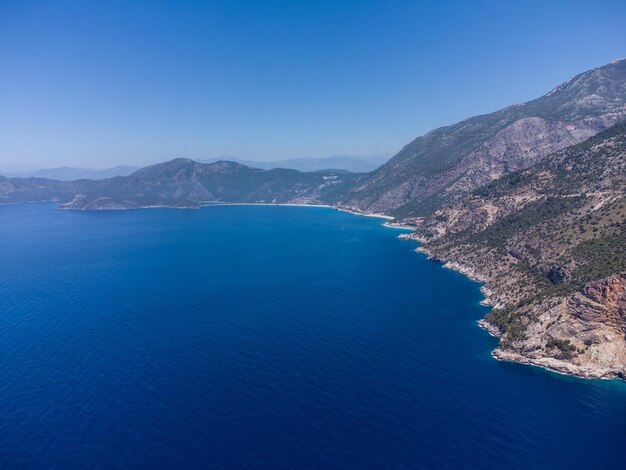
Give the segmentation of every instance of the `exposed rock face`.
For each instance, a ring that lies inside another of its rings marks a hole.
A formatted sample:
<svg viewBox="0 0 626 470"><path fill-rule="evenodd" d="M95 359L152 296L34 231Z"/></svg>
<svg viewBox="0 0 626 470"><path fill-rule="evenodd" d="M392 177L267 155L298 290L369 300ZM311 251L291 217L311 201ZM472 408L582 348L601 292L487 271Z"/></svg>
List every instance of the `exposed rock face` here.
<svg viewBox="0 0 626 470"><path fill-rule="evenodd" d="M588 378L617 378L626 379L626 273L620 273L586 285L581 291L569 296L553 305L543 304L534 308L535 320L526 331L526 339L515 342L507 348L499 348L493 353L497 358L541 366L555 371Z"/></svg>
<svg viewBox="0 0 626 470"><path fill-rule="evenodd" d="M513 173L475 191L466 199L439 210L429 217L416 221L419 225L413 237L423 242L421 249L433 257L447 262L448 266L485 283L486 302L495 308L481 324L492 333L501 337L501 345L493 354L498 358L537 365L560 372L591 378L626 378L626 123L615 126L582 143L554 153L528 169Z"/></svg>
<svg viewBox="0 0 626 470"><path fill-rule="evenodd" d="M603 120L598 124L598 119L591 119L586 122L571 123L553 122L537 117L531 117L518 120L504 129L461 160L459 167L453 176L454 182L443 191L452 200L459 199L459 197L504 175L514 171L530 167L544 157L563 148L582 142L607 127L607 122Z"/></svg>
<svg viewBox="0 0 626 470"><path fill-rule="evenodd" d="M440 207L462 198L474 189L515 170L529 167L552 152L580 142L626 118L626 59L580 74L539 99L520 105L512 106L491 114L475 117L450 126L434 130L405 146L397 155L375 172L360 178L347 194L340 199L340 203L365 211L391 213L400 217L418 217L428 215Z"/></svg>

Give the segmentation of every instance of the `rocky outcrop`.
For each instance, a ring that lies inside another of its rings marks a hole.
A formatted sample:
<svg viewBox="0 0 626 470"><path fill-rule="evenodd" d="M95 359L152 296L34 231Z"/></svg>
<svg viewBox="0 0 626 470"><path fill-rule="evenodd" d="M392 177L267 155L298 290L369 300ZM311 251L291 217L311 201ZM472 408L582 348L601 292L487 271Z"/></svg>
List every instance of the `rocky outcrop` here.
<svg viewBox="0 0 626 470"><path fill-rule="evenodd" d="M494 353L496 358L541 366L554 371L589 378L617 378L626 379L626 273L620 273L586 285L581 291L557 301L543 303L535 307L530 313L535 321L527 327L524 340L516 341L505 347L498 348Z"/></svg>

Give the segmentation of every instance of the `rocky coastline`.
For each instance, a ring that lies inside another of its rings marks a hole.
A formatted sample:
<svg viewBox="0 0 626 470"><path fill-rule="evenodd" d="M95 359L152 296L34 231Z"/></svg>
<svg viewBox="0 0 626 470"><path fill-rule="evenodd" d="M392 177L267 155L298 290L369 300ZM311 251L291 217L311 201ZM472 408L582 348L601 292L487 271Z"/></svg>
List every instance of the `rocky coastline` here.
<svg viewBox="0 0 626 470"><path fill-rule="evenodd" d="M578 329L569 328L572 332L571 344L578 343L581 347L576 355L560 354L550 349L537 348L536 342L545 339L546 331L538 327L530 339L536 343L530 348L515 349L515 345L499 345L491 354L494 359L538 367L556 373L584 379L617 379L626 380L626 348L622 347L623 338L620 333L620 322L625 322L626 318L610 323L603 318L597 318L594 325L584 321ZM427 240L412 226L397 222L391 224L412 228L413 232L400 234L399 238L414 240L420 244L414 251L424 254L428 259L442 263L442 267L456 271L481 284L480 289L484 297L480 304L494 308L505 308L509 294L498 287L490 275L476 268L453 259L436 255L427 246ZM563 321L563 303L572 302L572 296L552 298L534 308L538 310L547 306L544 315L551 319L543 324L554 322L553 329L559 322L556 318L561 319L561 324L568 323ZM612 301L616 309L626 309L626 274L614 276L613 282L619 292ZM486 331L492 336L502 340L503 332L486 318L482 318L477 322L478 326ZM598 298L595 307L601 306L604 299ZM613 338L607 343L606 337ZM586 336L581 339L581 332Z"/></svg>
<svg viewBox="0 0 626 470"><path fill-rule="evenodd" d="M626 380L626 350L623 331L626 307L626 272L589 284L583 291L567 296L550 298L531 308L532 313L538 318L530 327L524 340L511 343L502 343L491 353L494 359L539 367L555 373L572 376L583 379L617 379ZM495 308L503 307L508 293L493 287L493 279L488 275L472 267L436 256L422 244L415 251L425 254L429 259L441 262L445 268L454 270L481 284L481 291L485 297L481 304ZM556 334L566 338L569 351L562 351L558 347L548 348L539 346ZM485 317L477 322L479 326L493 336L503 340L503 332ZM416 234L403 234L402 237L419 241L420 237Z"/></svg>

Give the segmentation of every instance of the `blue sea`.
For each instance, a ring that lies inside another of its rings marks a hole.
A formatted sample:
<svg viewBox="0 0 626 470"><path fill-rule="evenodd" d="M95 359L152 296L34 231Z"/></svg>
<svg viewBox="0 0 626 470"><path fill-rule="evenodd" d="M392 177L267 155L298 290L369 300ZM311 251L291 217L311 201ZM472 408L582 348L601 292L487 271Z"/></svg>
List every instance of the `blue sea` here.
<svg viewBox="0 0 626 470"><path fill-rule="evenodd" d="M62 212L52 204L0 206L0 468L195 468L228 469L383 468L624 468L626 443L626 383L580 380L521 365L498 362L489 355L498 342L475 324L485 313L478 285L415 252L416 243L396 238L400 231L383 227L382 220L351 215L324 208L248 206L220 206L194 210L157 209L121 212Z"/></svg>

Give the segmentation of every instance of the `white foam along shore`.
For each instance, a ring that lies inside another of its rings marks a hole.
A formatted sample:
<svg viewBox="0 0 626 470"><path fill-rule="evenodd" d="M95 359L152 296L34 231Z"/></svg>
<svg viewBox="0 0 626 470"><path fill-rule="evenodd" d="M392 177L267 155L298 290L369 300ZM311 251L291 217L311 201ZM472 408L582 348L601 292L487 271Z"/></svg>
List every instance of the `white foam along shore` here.
<svg viewBox="0 0 626 470"><path fill-rule="evenodd" d="M618 378L614 373L609 370L596 370L582 367L550 357L534 358L527 357L515 352L502 350L498 345L491 353L491 356L498 361L515 363L537 367L556 374L583 379L591 379L614 380ZM479 274L473 269L451 261L444 261L443 267L460 273L464 275L475 282L484 283L488 281L487 277ZM484 298L480 303L485 306L494 307L502 307L493 298L494 293L483 284L480 288ZM487 322L484 317L476 322L478 326L489 333L492 337L500 338L502 333L497 327ZM426 255L429 259L433 259L431 253L420 245L416 250Z"/></svg>

